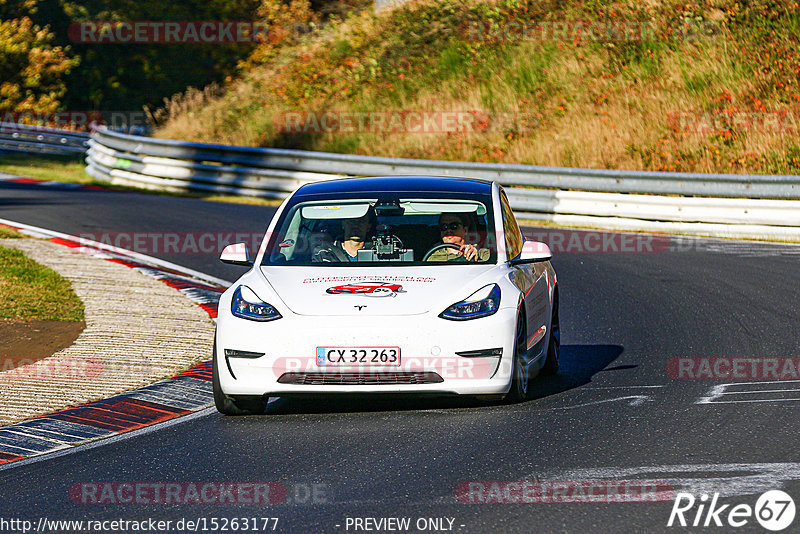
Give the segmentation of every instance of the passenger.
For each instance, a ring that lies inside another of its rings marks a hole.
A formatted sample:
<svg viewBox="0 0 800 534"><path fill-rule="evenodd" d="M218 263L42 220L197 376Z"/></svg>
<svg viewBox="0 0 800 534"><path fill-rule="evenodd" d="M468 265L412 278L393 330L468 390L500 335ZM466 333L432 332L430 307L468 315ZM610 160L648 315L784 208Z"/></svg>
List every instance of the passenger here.
<svg viewBox="0 0 800 534"><path fill-rule="evenodd" d="M467 233L470 229L470 220L469 215L462 213L442 213L439 219L439 227L443 244L451 244L455 246L440 249L432 253L427 261L476 261L483 262L488 260L490 256L490 249L480 248L476 245L467 243L466 239Z"/></svg>
<svg viewBox="0 0 800 534"><path fill-rule="evenodd" d="M370 207L366 214L359 218L344 219L342 223L343 231L341 241L337 240L315 252L313 256L312 262L357 262L358 250L372 247L371 240L377 225L377 218L374 208Z"/></svg>

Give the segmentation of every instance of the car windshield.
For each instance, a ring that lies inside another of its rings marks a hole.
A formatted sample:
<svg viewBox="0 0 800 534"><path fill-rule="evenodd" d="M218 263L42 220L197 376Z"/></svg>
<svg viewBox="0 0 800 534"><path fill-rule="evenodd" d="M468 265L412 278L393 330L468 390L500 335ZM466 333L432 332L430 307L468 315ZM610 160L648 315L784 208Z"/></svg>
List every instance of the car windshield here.
<svg viewBox="0 0 800 534"><path fill-rule="evenodd" d="M496 263L497 257L492 210L489 199L445 198L438 197L432 198L409 193L390 197L382 194L373 198L363 198L299 201L287 207L270 238L261 265L342 266L380 266L487 263Z"/></svg>

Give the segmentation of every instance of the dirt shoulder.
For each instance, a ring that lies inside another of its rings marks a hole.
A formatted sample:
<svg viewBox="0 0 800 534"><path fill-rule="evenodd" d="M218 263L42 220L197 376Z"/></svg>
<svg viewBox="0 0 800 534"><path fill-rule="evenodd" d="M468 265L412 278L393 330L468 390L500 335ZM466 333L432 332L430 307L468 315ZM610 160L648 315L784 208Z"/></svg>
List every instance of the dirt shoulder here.
<svg viewBox="0 0 800 534"><path fill-rule="evenodd" d="M0 319L0 360L2 364L0 371L5 371L19 367L47 357L71 345L85 328L85 323L81 321L61 321L31 320L27 321L7 319Z"/></svg>
<svg viewBox="0 0 800 534"><path fill-rule="evenodd" d="M14 247L0 247L0 372L14 369L49 356L73 343L85 327L83 303L74 292L69 281L51 269L36 262ZM11 228L0 226L0 239L19 239L23 236Z"/></svg>

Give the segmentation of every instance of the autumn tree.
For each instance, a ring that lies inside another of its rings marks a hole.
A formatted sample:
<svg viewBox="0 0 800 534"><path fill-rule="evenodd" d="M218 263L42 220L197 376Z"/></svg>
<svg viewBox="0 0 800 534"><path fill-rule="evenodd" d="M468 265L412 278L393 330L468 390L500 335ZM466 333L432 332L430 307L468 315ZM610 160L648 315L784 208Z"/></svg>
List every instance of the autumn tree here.
<svg viewBox="0 0 800 534"><path fill-rule="evenodd" d="M48 27L39 27L29 17L7 18L8 3L0 0L0 81L0 112L24 112L47 113L57 110L66 92L65 77L79 61L69 57L67 48L53 45L54 36Z"/></svg>

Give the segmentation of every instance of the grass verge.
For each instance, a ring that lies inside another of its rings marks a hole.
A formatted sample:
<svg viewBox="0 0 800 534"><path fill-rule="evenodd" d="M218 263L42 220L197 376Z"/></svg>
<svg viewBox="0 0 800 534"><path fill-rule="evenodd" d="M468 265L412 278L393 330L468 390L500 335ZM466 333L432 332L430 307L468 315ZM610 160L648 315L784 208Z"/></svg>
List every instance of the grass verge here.
<svg viewBox="0 0 800 534"><path fill-rule="evenodd" d="M22 238L21 234L12 228L0 224L0 239L11 239Z"/></svg>
<svg viewBox="0 0 800 534"><path fill-rule="evenodd" d="M47 181L54 181L87 184L95 184L95 180L85 172L85 166L81 157L70 156L13 154L0 154L0 172Z"/></svg>
<svg viewBox="0 0 800 534"><path fill-rule="evenodd" d="M0 246L0 317L21 320L29 320L36 319L52 321L84 321L84 304L74 292L69 282L54 271L30 259L20 251Z"/></svg>
<svg viewBox="0 0 800 534"><path fill-rule="evenodd" d="M330 21L317 32L312 15L299 8L290 21L314 29L280 47L271 42L260 45L244 63L241 75L216 91L191 91L175 97L163 108L157 137L252 146L293 148L383 156L596 168L731 173L800 174L800 6L795 0L711 0L705 1L575 0L417 0L377 13L367 9ZM437 112L473 114L454 128L436 122ZM405 126L403 120L420 112L431 113L433 124L420 130L418 119Z"/></svg>

